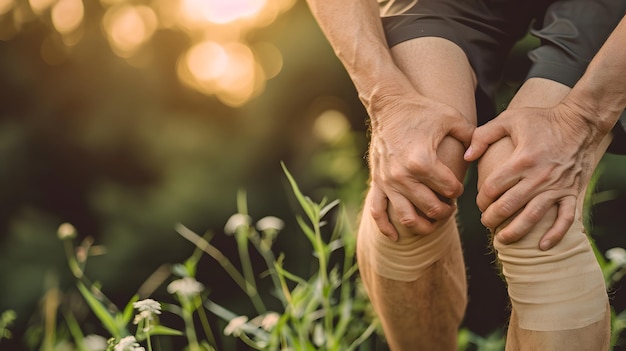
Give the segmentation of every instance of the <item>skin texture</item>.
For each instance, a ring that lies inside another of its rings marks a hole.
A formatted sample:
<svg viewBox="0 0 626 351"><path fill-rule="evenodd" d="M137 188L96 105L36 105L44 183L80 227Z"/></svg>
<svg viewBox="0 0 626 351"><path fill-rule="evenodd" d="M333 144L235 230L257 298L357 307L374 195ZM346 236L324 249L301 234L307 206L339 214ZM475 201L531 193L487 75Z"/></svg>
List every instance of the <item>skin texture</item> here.
<svg viewBox="0 0 626 351"><path fill-rule="evenodd" d="M596 351L609 350L610 346L610 328L606 328L610 323L610 317L609 306L607 305L605 319L584 328L562 331L558 333L533 331L510 327L507 334L506 351L534 351L538 350L545 351L577 350L584 351ZM511 315L510 326L517 326L517 318L514 310Z"/></svg>
<svg viewBox="0 0 626 351"><path fill-rule="evenodd" d="M329 0L309 0L309 5L320 26L354 82L360 98L368 112L371 124L371 140L368 154L371 172L371 204L368 209L382 233L397 241L399 230L408 230L416 234L429 234L435 230L438 222L447 220L457 210L450 199L458 197L463 191L462 183L449 168L437 156L437 151L444 138L450 136L469 146L475 124L475 117L468 115L441 101L435 99L415 85L416 81L409 78L406 71L401 69L388 48L381 25L376 1L349 0L340 2ZM399 221L395 226L389 222L388 208L393 208L398 215ZM418 59L436 64L439 60L430 60L424 56L433 51L421 51ZM458 86L453 79L447 88ZM449 67L455 66L459 61L454 61ZM451 79L453 70L447 77ZM449 72L441 68L440 72Z"/></svg>
<svg viewBox="0 0 626 351"><path fill-rule="evenodd" d="M443 221L437 221L428 235L444 235L440 230L452 230L454 238L451 247L445 248L446 254L425 271L415 282L396 281L379 275L370 268L370 257L363 255L364 248L361 240L356 244L361 275L373 305L381 319L386 336L392 350L456 350L456 338L466 305L466 279L461 247L456 224L442 228ZM474 78L468 62L461 50L450 42L437 38L424 38L403 43L391 49L394 60L400 69L405 70L415 89L438 101L450 105L472 119L470 123L474 123ZM463 179L467 166L463 158L465 147L461 142L451 137L445 137L437 149L438 160L448 167L459 182ZM383 235L374 221L372 212L367 218L373 195L372 187L366 201L358 238L362 238L366 231L378 235ZM397 228L400 237L417 235L406 224L400 212L395 210L393 202L388 210L391 221ZM417 109L409 116L415 120L421 120L422 116ZM405 138L412 138L415 131L405 128ZM446 75L438 75L433 73L450 69L446 67L455 67ZM414 65L415 57L420 57L421 65ZM444 60L434 53L443 53ZM450 215L446 221L455 221Z"/></svg>
<svg viewBox="0 0 626 351"><path fill-rule="evenodd" d="M610 339L610 315L609 308L607 305L604 319L584 328L579 329L548 332L540 332L521 329L517 323L516 312L513 308L507 337L507 350L523 351L546 350L608 350ZM552 81L534 78L526 82L520 89L512 101L508 110L513 111L530 107L553 106L563 99L571 91L568 87ZM478 169L479 173L478 186L481 190L491 175L498 170L503 168L507 159L514 157L515 148L512 138L505 137L492 144L480 160ZM594 169L610 143L611 137L609 133L599 144L592 154L590 172ZM586 183L580 193L575 194L579 201L574 205L578 207L578 213L582 213L582 196L585 190ZM542 218L536 224L537 228L545 225L548 228L553 220L547 216ZM557 213L558 207L553 204L545 213ZM516 218L513 218L511 223L515 222ZM598 269L597 274L603 274ZM503 230L512 225L508 224ZM585 284L583 280L578 284ZM580 217L574 220L581 221ZM543 224L546 220L551 222Z"/></svg>
<svg viewBox="0 0 626 351"><path fill-rule="evenodd" d="M541 211L551 209L558 212L557 220L542 241L548 247L557 243L574 219L573 212L596 162L601 142L617 119L617 112L626 105L624 87L616 78L626 76L625 57L618 44L626 41L624 25L608 50L604 48L581 81L571 93L552 82L537 92L543 99L537 99L532 90L520 90L509 111L474 132L476 119L474 102L475 76L462 51L452 43L440 38L422 38L408 41L388 50L384 37L375 0L308 0L311 10L354 83L361 99L371 118L371 142L369 152L371 179L370 189L364 207L359 236L365 231L395 240L404 235L439 235L443 223L453 220L455 198L463 192L462 180L467 163L484 156L478 169L482 177L478 203L485 212L482 219L489 227L513 220L499 232L498 240L511 242L524 235L543 219ZM465 307L465 273L458 239L443 257L412 282L400 282L378 275L371 267L369 259L357 245L361 274L373 305L382 320L383 328L392 350L455 350L457 329ZM550 350L548 344L559 350L580 349L557 346L572 333L526 331L518 328L513 310L507 346L509 350ZM603 340L606 333L606 322L576 331L580 341L591 343ZM536 143L535 135L554 140L556 145ZM577 135L578 126L585 126L583 135ZM500 166L507 162L517 173ZM537 191L523 192L530 187ZM521 193L521 201L514 196ZM536 104L523 102L544 101Z"/></svg>
<svg viewBox="0 0 626 351"><path fill-rule="evenodd" d="M545 234L540 242L540 248L547 250L559 242L573 221L575 206L595 167L596 151L602 140L606 137L626 106L626 85L622 84L626 73L626 52L622 49L626 39L626 16L607 40L590 64L580 81L561 99L539 106L521 105L525 108L510 108L495 119L475 131L470 147L465 155L465 160L472 161L482 156L489 146L505 137L510 137L514 147L511 155L499 169L494 171L484 181L485 185L478 191L477 204L484 211L482 221L487 227L495 228L515 214L521 212L514 221L498 234L497 239L504 243L510 243L520 239L543 218L543 214L553 205L559 205L558 217L551 229Z"/></svg>

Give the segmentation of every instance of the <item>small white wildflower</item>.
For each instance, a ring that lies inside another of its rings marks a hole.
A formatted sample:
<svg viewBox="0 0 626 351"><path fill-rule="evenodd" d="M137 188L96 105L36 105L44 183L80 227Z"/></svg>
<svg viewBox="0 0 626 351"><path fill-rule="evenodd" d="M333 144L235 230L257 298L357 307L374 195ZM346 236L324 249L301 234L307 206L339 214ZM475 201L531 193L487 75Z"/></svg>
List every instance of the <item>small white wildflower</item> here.
<svg viewBox="0 0 626 351"><path fill-rule="evenodd" d="M138 344L134 336L128 336L121 339L114 348L114 351L145 351L145 349Z"/></svg>
<svg viewBox="0 0 626 351"><path fill-rule="evenodd" d="M626 250L623 248L619 247L615 247L606 251L606 257L611 261L615 263L620 266L622 266L626 265Z"/></svg>
<svg viewBox="0 0 626 351"><path fill-rule="evenodd" d="M256 227L258 230L262 232L270 230L281 231L284 227L284 221L279 218L272 216L268 216L261 219L257 222Z"/></svg>
<svg viewBox="0 0 626 351"><path fill-rule="evenodd" d="M232 319L231 320L225 328L224 330L224 334L228 336L229 335L237 336L241 334L242 326L248 321L248 317L244 316L239 316Z"/></svg>
<svg viewBox="0 0 626 351"><path fill-rule="evenodd" d="M161 312L161 304L158 302L152 299L145 299L133 303L133 307L138 310L138 311L143 312L145 311L150 313L151 314L160 314Z"/></svg>
<svg viewBox="0 0 626 351"><path fill-rule="evenodd" d="M161 304L153 299L143 299L145 300L138 301L133 303L133 307L139 311L139 312L135 317L133 322L136 326L138 324L143 320L149 321L153 320L153 316L157 314L161 314Z"/></svg>
<svg viewBox="0 0 626 351"><path fill-rule="evenodd" d="M153 317L151 313L147 311L143 311L135 315L135 317L133 321L134 326L135 325L139 324L142 320L146 320L149 321L153 320Z"/></svg>
<svg viewBox="0 0 626 351"><path fill-rule="evenodd" d="M106 350L108 346L107 339L99 335L92 334L84 337L83 341L85 346L87 350L92 351L104 351Z"/></svg>
<svg viewBox="0 0 626 351"><path fill-rule="evenodd" d="M64 223L59 226L59 227L57 231L58 238L62 240L67 239L71 239L77 236L77 232L75 228L72 224L68 223Z"/></svg>
<svg viewBox="0 0 626 351"><path fill-rule="evenodd" d="M234 234L239 227L243 225L250 225L251 221L250 217L246 215L237 213L231 216L228 220L226 224L225 223L224 232L227 234Z"/></svg>
<svg viewBox="0 0 626 351"><path fill-rule="evenodd" d="M273 312L268 312L270 313L266 314L261 323L262 328L266 330L267 331L271 331L278 322L280 318L280 314Z"/></svg>
<svg viewBox="0 0 626 351"><path fill-rule="evenodd" d="M204 290L204 286L199 282L195 279L190 277L185 277L180 279L173 281L168 285L167 289L168 293L173 294L179 294L186 297L192 297L200 293Z"/></svg>
<svg viewBox="0 0 626 351"><path fill-rule="evenodd" d="M313 342L316 346L321 347L325 342L325 336L324 331L322 325L318 323L319 324L315 324L313 332Z"/></svg>

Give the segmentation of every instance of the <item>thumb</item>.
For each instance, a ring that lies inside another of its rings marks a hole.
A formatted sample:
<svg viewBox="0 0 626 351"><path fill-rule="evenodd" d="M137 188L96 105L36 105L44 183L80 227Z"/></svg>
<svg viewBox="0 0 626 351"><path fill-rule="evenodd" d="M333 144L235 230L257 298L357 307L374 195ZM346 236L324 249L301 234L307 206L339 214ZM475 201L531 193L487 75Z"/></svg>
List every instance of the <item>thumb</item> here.
<svg viewBox="0 0 626 351"><path fill-rule="evenodd" d="M457 120L457 122L451 125L448 134L458 140L466 146L471 142L475 128L474 124L470 123L466 118L462 118Z"/></svg>
<svg viewBox="0 0 626 351"><path fill-rule="evenodd" d="M510 135L504 122L497 119L495 119L475 129L471 139L471 143L464 155L464 159L469 162L474 161L481 157L490 145L503 138Z"/></svg>

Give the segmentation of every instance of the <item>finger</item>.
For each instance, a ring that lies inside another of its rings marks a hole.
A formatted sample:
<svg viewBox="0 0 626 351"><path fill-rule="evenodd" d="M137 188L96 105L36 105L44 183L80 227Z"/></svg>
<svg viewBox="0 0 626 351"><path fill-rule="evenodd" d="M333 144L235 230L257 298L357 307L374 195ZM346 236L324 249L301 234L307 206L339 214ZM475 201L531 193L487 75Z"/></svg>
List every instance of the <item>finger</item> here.
<svg viewBox="0 0 626 351"><path fill-rule="evenodd" d="M563 199L559 204L558 214L554 224L552 226L542 237L539 244L540 249L545 251L550 249L556 245L561 241L572 225L575 219L576 205L577 199L574 195L563 198Z"/></svg>
<svg viewBox="0 0 626 351"><path fill-rule="evenodd" d="M399 236L396 230L390 221L387 210L388 206L388 200L384 193L377 187L372 186L370 193L370 209L369 209L371 217L373 218L381 233L394 241L398 240Z"/></svg>
<svg viewBox="0 0 626 351"><path fill-rule="evenodd" d="M451 169L444 164L438 159L436 159L431 162L422 164L413 163L409 165L409 170L412 174L419 175L419 180L434 192L441 195L446 198L450 199L457 198L463 193L464 189L463 184L458 179Z"/></svg>
<svg viewBox="0 0 626 351"><path fill-rule="evenodd" d="M476 126L470 122L464 117L459 119L457 115L454 118L454 123L451 123L451 127L449 133L449 135L460 141L462 143L467 147L471 142L473 135Z"/></svg>
<svg viewBox="0 0 626 351"><path fill-rule="evenodd" d="M537 187L529 180L524 179L515 183L499 197L495 196L495 200L488 197L481 190L477 196L477 204L480 209L484 209L481 220L484 225L491 228L496 228L523 208L538 194Z"/></svg>
<svg viewBox="0 0 626 351"><path fill-rule="evenodd" d="M443 220L449 218L456 211L456 206L454 202L444 197L439 196L423 183L415 183L409 190L403 193L412 204L420 210L421 214L428 219L435 220Z"/></svg>
<svg viewBox="0 0 626 351"><path fill-rule="evenodd" d="M469 162L474 161L481 157L490 145L499 140L509 135L503 119L497 119L492 120L484 125L479 127L474 130L469 148L466 151L464 155L464 159Z"/></svg>
<svg viewBox="0 0 626 351"><path fill-rule="evenodd" d="M499 202L502 204L506 201L510 201L511 196L520 194L520 190L527 191L533 190L534 183L530 184L531 180L522 177L522 171L518 171L511 161L507 161L500 166L489 175L483 182L479 188L476 199L476 203L480 210L485 212L497 201L504 197L504 201ZM517 209L502 215L508 218L521 207L517 207ZM523 205L531 199L536 193L531 196L526 196L524 200ZM529 183L523 186L523 182ZM523 188L517 188L521 186ZM526 193L521 194L526 195Z"/></svg>
<svg viewBox="0 0 626 351"><path fill-rule="evenodd" d="M513 220L504 228L498 232L497 237L498 241L504 244L509 244L518 241L530 232L543 219L550 208L556 203L556 199L548 193L544 193L533 198Z"/></svg>
<svg viewBox="0 0 626 351"><path fill-rule="evenodd" d="M403 196L397 193L390 194L388 211L390 220L400 235L408 236L423 235L429 234L435 229L435 224L429 220L413 206L411 202Z"/></svg>

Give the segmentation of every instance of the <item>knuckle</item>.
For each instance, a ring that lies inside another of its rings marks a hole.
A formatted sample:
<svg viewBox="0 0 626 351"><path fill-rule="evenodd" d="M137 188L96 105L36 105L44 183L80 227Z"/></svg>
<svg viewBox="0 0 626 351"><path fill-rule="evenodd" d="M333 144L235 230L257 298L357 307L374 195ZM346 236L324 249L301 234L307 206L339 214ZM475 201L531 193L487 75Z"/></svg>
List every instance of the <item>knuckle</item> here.
<svg viewBox="0 0 626 351"><path fill-rule="evenodd" d="M499 194L496 185L493 183L484 183L481 188L480 191L482 195L482 199L492 199L496 198Z"/></svg>
<svg viewBox="0 0 626 351"><path fill-rule="evenodd" d="M521 169L531 168L535 166L537 162L537 157L534 156L528 153L523 153L517 157L515 164Z"/></svg>
<svg viewBox="0 0 626 351"><path fill-rule="evenodd" d="M381 209L377 208L371 208L370 210L370 214L372 218L376 221L378 221L384 219L386 216L386 212Z"/></svg>
<svg viewBox="0 0 626 351"><path fill-rule="evenodd" d="M519 209L516 203L509 198L501 198L496 204L494 208L494 214L499 217L504 218L508 218L513 216Z"/></svg>
<svg viewBox="0 0 626 351"><path fill-rule="evenodd" d="M448 206L444 206L440 204L434 204L430 206L429 206L424 213L428 218L437 219L442 219L450 215L450 209Z"/></svg>
<svg viewBox="0 0 626 351"><path fill-rule="evenodd" d="M544 207L538 206L537 207L533 207L528 209L528 210L525 214L525 216L528 221L532 223L538 223L544 217L545 213Z"/></svg>
<svg viewBox="0 0 626 351"><path fill-rule="evenodd" d="M406 176L406 170L401 166L397 164L396 165L389 167L387 174L389 176L384 178L387 183L395 181L402 179Z"/></svg>
<svg viewBox="0 0 626 351"><path fill-rule="evenodd" d="M429 218L437 218L441 216L443 211L443 207L438 204L432 204L428 206L424 212L425 215Z"/></svg>
<svg viewBox="0 0 626 351"><path fill-rule="evenodd" d="M425 157L417 155L407 160L406 165L407 169L413 174L425 174L428 172L429 168L429 163Z"/></svg>
<svg viewBox="0 0 626 351"><path fill-rule="evenodd" d="M459 184L450 184L449 186L441 190L441 195L442 195L447 198L455 198L460 196L463 192L463 186Z"/></svg>
<svg viewBox="0 0 626 351"><path fill-rule="evenodd" d="M413 216L408 215L404 215L399 218L399 222L402 226L410 228L415 227L417 224L418 223L416 218Z"/></svg>

